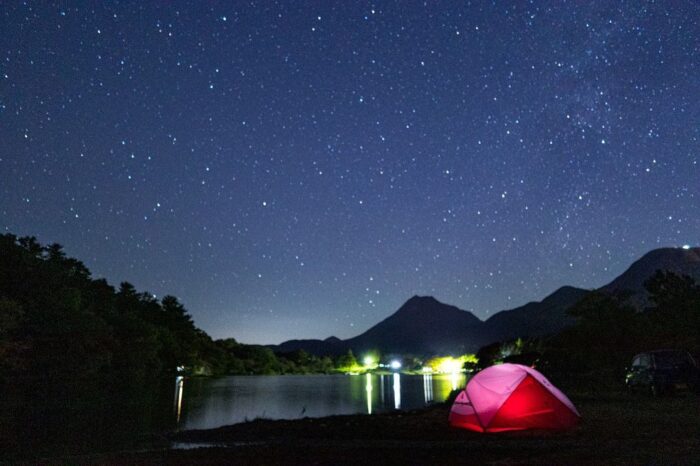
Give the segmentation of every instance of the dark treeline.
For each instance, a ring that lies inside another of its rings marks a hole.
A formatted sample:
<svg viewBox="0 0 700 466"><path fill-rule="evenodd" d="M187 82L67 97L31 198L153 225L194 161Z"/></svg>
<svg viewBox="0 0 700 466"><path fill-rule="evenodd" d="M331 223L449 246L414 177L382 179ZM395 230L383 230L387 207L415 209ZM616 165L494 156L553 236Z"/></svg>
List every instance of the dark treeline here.
<svg viewBox="0 0 700 466"><path fill-rule="evenodd" d="M602 384L607 387L623 385L625 368L629 366L634 355L640 352L658 349L678 349L687 350L697 358L700 354L700 286L690 277L677 275L667 271L659 271L645 282L645 287L649 295L649 302L645 309L640 311L629 305L626 295L613 295L596 292L589 294L569 312L577 318L577 324L565 330L548 342L545 357L549 371L555 374L574 372L574 379L579 383Z"/></svg>
<svg viewBox="0 0 700 466"><path fill-rule="evenodd" d="M0 450L33 438L58 440L59 431L70 431L69 421L75 420L77 428L81 428L81 414L111 412L105 419L112 423L115 412L129 412L121 403L125 400L143 415L144 409L156 409L158 402L148 397L149 389L179 373L202 375L331 372L340 361L312 356L302 351L278 356L267 347L241 344L232 339L214 341L203 331L197 328L184 307L175 297L166 296L159 300L149 293L139 292L129 283L122 283L117 290L102 279L93 279L85 265L76 259L67 257L59 245L42 246L34 238L0 234L0 398ZM172 397L162 403L172 403Z"/></svg>
<svg viewBox="0 0 700 466"><path fill-rule="evenodd" d="M690 277L677 275L667 271L659 271L644 283L649 296L648 305L641 311L631 306L626 295L614 295L595 291L588 294L568 312L577 319L574 325L551 337L492 344L481 349L477 355L483 367L499 361L521 362L527 364L535 364L557 384L588 392L622 388L625 371L636 353L657 349L676 349L687 350L697 358L700 354L700 286Z"/></svg>
<svg viewBox="0 0 700 466"><path fill-rule="evenodd" d="M265 346L240 344L233 339L213 340L203 331L196 327L183 305L174 296L166 296L159 300L149 293L136 291L132 285L124 281L117 291L103 279L92 279L88 269L78 260L66 257L60 245L41 246L34 238L20 238L7 234L0 236L0 371L5 377L50 380L109 380L111 385L120 380L130 384L164 374L181 371L191 375L253 374L332 372L339 361L314 356L302 351L278 355Z"/></svg>

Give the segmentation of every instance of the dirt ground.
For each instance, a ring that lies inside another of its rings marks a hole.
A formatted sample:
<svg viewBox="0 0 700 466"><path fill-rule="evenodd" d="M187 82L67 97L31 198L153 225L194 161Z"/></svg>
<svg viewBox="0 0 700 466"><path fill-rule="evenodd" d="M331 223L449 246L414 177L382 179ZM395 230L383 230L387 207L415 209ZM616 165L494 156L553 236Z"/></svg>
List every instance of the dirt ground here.
<svg viewBox="0 0 700 466"><path fill-rule="evenodd" d="M532 431L491 434L482 434L449 427L447 421L449 406L443 405L410 412L397 412L370 416L356 415L286 421L259 420L210 430L181 432L170 436L169 440L181 444L189 444L190 449L169 449L75 457L46 462L46 464L110 464L133 465L168 464L258 464L349 465L358 466L384 464L419 465L423 464L520 465L526 464L569 465L589 464L602 465L646 464L651 465L690 464L700 465L700 398L690 394L658 399L620 394L605 396L581 396L572 398L583 417L577 428L565 432Z"/></svg>

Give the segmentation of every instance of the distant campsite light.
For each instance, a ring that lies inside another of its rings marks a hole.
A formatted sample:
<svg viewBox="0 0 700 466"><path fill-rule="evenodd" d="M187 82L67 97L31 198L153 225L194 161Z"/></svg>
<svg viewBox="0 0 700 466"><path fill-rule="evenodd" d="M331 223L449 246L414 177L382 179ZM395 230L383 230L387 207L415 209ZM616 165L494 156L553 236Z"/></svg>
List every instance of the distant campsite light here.
<svg viewBox="0 0 700 466"><path fill-rule="evenodd" d="M397 360L392 360L390 364L391 369L397 370L401 368L402 366L401 362Z"/></svg>
<svg viewBox="0 0 700 466"><path fill-rule="evenodd" d="M447 357L442 359L438 365L438 372L447 373L453 373L460 372L462 368L462 362L458 359L456 359L451 357Z"/></svg>
<svg viewBox="0 0 700 466"><path fill-rule="evenodd" d="M688 244L684 244L682 247L682 249L686 250L690 249L690 245Z"/></svg>
<svg viewBox="0 0 700 466"><path fill-rule="evenodd" d="M448 356L436 356L431 358L424 362L423 372L448 373L460 373L466 371L472 372L478 362L478 359L475 354L464 354L458 357Z"/></svg>
<svg viewBox="0 0 700 466"><path fill-rule="evenodd" d="M371 368L376 367L377 363L374 357L369 355L363 358L363 363L366 368Z"/></svg>

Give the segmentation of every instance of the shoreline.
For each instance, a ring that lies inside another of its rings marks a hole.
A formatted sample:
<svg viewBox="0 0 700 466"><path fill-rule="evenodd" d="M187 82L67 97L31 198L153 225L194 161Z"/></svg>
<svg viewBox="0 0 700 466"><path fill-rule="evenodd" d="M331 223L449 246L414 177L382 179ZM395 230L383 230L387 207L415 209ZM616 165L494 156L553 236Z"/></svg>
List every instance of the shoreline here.
<svg viewBox="0 0 700 466"><path fill-rule="evenodd" d="M271 420L261 419L212 429L175 432L167 435L171 448L143 452L125 452L100 455L81 459L80 464L344 464L357 466L361 461L371 464L621 464L696 464L700 454L700 398L686 394L660 399L615 394L604 396L574 396L573 400L582 415L582 422L573 429L562 431L523 431L494 434L485 434L449 427L447 419L450 407L446 402L422 409L368 415L361 414L287 420ZM172 448L185 443L188 449Z"/></svg>

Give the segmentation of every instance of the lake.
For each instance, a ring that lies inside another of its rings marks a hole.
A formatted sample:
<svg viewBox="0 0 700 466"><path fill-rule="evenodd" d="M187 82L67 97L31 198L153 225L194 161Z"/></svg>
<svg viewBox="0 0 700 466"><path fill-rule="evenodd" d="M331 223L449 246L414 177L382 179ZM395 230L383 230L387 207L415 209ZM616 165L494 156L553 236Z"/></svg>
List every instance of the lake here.
<svg viewBox="0 0 700 466"><path fill-rule="evenodd" d="M31 387L48 396L26 396L28 389L20 383L13 384L0 400L0 455L3 459L82 454L89 451L134 450L163 447L161 434L175 430L214 428L260 418L273 419L290 419L359 413L372 414L396 410L409 410L444 401L453 390L463 388L466 382L465 374L406 375L408 374L246 376L233 376L218 378L188 378L164 379L153 385L124 384L111 390L96 390L84 383L72 385L72 391L51 391L51 387Z"/></svg>
<svg viewBox="0 0 700 466"><path fill-rule="evenodd" d="M371 414L395 410L414 409L445 400L451 391L465 386L466 378L464 374L440 374L410 375L396 373L385 375L373 374L353 375L232 376L220 378L178 378L175 383L173 409L179 430L213 428L259 418L274 419L288 419L362 413Z"/></svg>

